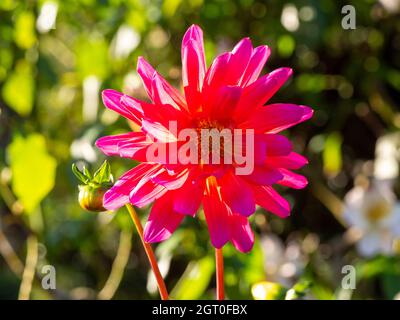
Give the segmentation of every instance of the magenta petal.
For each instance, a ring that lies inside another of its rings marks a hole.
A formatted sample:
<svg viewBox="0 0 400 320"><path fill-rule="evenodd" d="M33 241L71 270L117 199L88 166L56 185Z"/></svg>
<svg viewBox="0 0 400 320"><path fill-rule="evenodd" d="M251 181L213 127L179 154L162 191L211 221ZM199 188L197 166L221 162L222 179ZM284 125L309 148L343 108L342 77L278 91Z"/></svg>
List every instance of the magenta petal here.
<svg viewBox="0 0 400 320"><path fill-rule="evenodd" d="M138 124L140 124L140 120L142 116L140 112L140 102L136 100L136 101L139 106L133 107L125 104L121 101L125 96L127 100L128 96L124 95L124 94L111 89L107 89L102 92L102 99L105 106L110 109L118 113L128 119L133 121ZM130 99L134 98L129 97Z"/></svg>
<svg viewBox="0 0 400 320"><path fill-rule="evenodd" d="M118 179L115 183L112 188L105 193L103 200L103 205L106 209L111 210L115 210L129 202L129 196L130 192L134 189L138 182L146 175L153 172L159 166L152 164L146 163L142 163L127 172Z"/></svg>
<svg viewBox="0 0 400 320"><path fill-rule="evenodd" d="M145 225L144 230L144 240L149 243L159 242L168 239L180 224L184 216L178 213L174 212L172 206L173 200L169 193L160 198L161 199L156 200L151 210L148 220Z"/></svg>
<svg viewBox="0 0 400 320"><path fill-rule="evenodd" d="M207 71L204 82L204 93L205 95L210 91L217 89L224 84L225 76L227 72L229 65L229 61L231 56L231 52L227 52L220 55L215 59L210 67Z"/></svg>
<svg viewBox="0 0 400 320"><path fill-rule="evenodd" d="M206 66L203 41L203 34L201 29L197 25L192 25L187 31L183 38L181 54L182 56L182 77L185 94L190 110L195 111L200 106L201 98L200 94L202 87L206 71Z"/></svg>
<svg viewBox="0 0 400 320"><path fill-rule="evenodd" d="M153 167L153 169L148 171L137 183L134 189L130 192L129 196L129 200L132 204L137 206L142 207L149 204L163 195L168 191L164 186L158 185L151 181L151 177L164 170L161 165L157 165Z"/></svg>
<svg viewBox="0 0 400 320"><path fill-rule="evenodd" d="M243 92L241 100L235 114L235 119L239 121L246 118L248 116L253 114L252 111L266 103L280 88L292 74L292 69L288 68L280 68L260 78L250 85L245 88Z"/></svg>
<svg viewBox="0 0 400 320"><path fill-rule="evenodd" d="M231 241L235 248L244 253L249 252L253 248L254 242L254 234L249 223L247 218L237 214L232 214L229 220L230 224L231 237Z"/></svg>
<svg viewBox="0 0 400 320"><path fill-rule="evenodd" d="M142 57L138 57L137 67L137 71L142 80L145 89L149 97L152 98L152 81L153 77L156 72L154 68Z"/></svg>
<svg viewBox="0 0 400 320"><path fill-rule="evenodd" d="M104 136L98 139L95 143L95 144L102 152L108 156L112 156L119 155L118 144L119 142L129 140L135 137L137 133L135 133L131 132L117 135L108 136Z"/></svg>
<svg viewBox="0 0 400 320"><path fill-rule="evenodd" d="M286 169L281 168L279 171L283 176L282 180L277 183L291 188L297 189L301 189L306 187L308 183L307 179L303 176L295 173Z"/></svg>
<svg viewBox="0 0 400 320"><path fill-rule="evenodd" d="M260 185L271 185L279 181L283 178L282 174L276 169L271 167L261 166L256 165L252 173L248 175L243 175L242 178L252 183Z"/></svg>
<svg viewBox="0 0 400 320"><path fill-rule="evenodd" d="M230 119L235 109L238 102L239 102L242 90L239 86L222 86L217 92L214 96L210 104L210 112L212 117L216 119Z"/></svg>
<svg viewBox="0 0 400 320"><path fill-rule="evenodd" d="M292 145L288 138L282 135L272 134L265 134L264 136L264 140L266 144L266 152L268 156L267 159L271 156L283 156L287 155L291 152L292 148Z"/></svg>
<svg viewBox="0 0 400 320"><path fill-rule="evenodd" d="M205 195L203 199L203 207L206 220L208 227L212 245L216 248L220 248L230 240L230 227L228 222L231 212L228 206L222 201L221 196L215 185L209 186Z"/></svg>
<svg viewBox="0 0 400 320"><path fill-rule="evenodd" d="M294 152L290 152L288 155L278 156L273 155L267 158L266 163L268 165L275 167L291 169L298 169L302 167L307 164L308 164L308 160L304 157L301 155Z"/></svg>
<svg viewBox="0 0 400 320"><path fill-rule="evenodd" d="M189 173L188 169L184 169L177 173L170 173L166 170L165 170L158 174L152 177L151 178L152 181L163 186L169 190L173 190L181 188L187 180Z"/></svg>
<svg viewBox="0 0 400 320"><path fill-rule="evenodd" d="M146 119L145 118L142 122L142 130L149 134L152 137L156 139L160 142L167 143L176 142L177 140L176 133L171 132L169 129L162 124L158 122L154 122L150 120Z"/></svg>
<svg viewBox="0 0 400 320"><path fill-rule="evenodd" d="M164 195L168 190L162 186L156 184L149 180L144 183L137 186L131 191L129 198L130 203L140 208L145 206Z"/></svg>
<svg viewBox="0 0 400 320"><path fill-rule="evenodd" d="M234 175L232 172L227 172L220 180L222 198L226 203L230 207L231 211L242 215L247 217L255 212L255 201L252 190L248 184L239 177Z"/></svg>
<svg viewBox="0 0 400 320"><path fill-rule="evenodd" d="M312 109L306 106L290 104L276 103L278 104L273 104L259 107L254 112L246 121L240 124L240 127L245 128L254 128L256 133L278 133L310 118L313 113Z"/></svg>
<svg viewBox="0 0 400 320"><path fill-rule="evenodd" d="M129 158L142 161L146 161L145 152L146 148L154 142L143 132L131 132L129 133L110 136L106 136L99 138L96 142L96 146L104 153L109 156L114 156L118 155L121 157Z"/></svg>
<svg viewBox="0 0 400 320"><path fill-rule="evenodd" d="M237 85L242 77L245 70L248 64L253 51L253 47L249 38L244 38L238 43L232 51L227 72L225 76L225 85Z"/></svg>
<svg viewBox="0 0 400 320"><path fill-rule="evenodd" d="M180 93L174 88L163 78L158 74L155 70L142 56L138 58L137 70L142 80L147 93L154 103L168 104L172 104L174 107L184 109L186 108L186 104L184 99Z"/></svg>
<svg viewBox="0 0 400 320"><path fill-rule="evenodd" d="M170 105L176 109L183 110L187 107L183 99L180 95L176 90L176 89L171 86L156 72L153 76L151 83L152 89L152 99L155 104L160 105Z"/></svg>
<svg viewBox="0 0 400 320"><path fill-rule="evenodd" d="M198 170L192 169L189 173L189 175L183 186L179 189L175 191L174 200L174 210L182 214L194 216L198 210L202 201L204 192L204 184L203 179L197 179Z"/></svg>
<svg viewBox="0 0 400 320"><path fill-rule="evenodd" d="M148 104L143 106L142 112L143 114L143 118L147 121L159 123L166 127L169 127L171 121L178 126L177 128L187 127L189 120L188 114L185 110L179 109L169 104L160 105L156 104L156 105Z"/></svg>
<svg viewBox="0 0 400 320"><path fill-rule="evenodd" d="M260 74L270 54L270 50L268 46L261 46L254 49L252 55L245 71L239 84L242 88L256 81Z"/></svg>
<svg viewBox="0 0 400 320"><path fill-rule="evenodd" d="M290 214L290 206L286 199L279 195L272 187L268 186L253 186L253 192L255 197L256 203L265 209L282 218L287 218Z"/></svg>

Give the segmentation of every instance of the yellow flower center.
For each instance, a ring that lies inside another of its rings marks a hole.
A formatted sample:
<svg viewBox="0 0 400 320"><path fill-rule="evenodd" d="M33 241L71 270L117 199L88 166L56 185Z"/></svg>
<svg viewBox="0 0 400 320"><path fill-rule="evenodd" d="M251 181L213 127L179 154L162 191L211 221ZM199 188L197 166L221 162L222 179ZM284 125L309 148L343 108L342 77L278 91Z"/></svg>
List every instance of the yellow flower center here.
<svg viewBox="0 0 400 320"><path fill-rule="evenodd" d="M196 128L198 140L197 139L198 152L200 163L203 163L204 158L209 158L209 161L212 162L211 155L215 153L216 157L221 158L220 163L223 163L223 157L225 149L225 143L232 143L231 131L223 124L215 120L205 119L201 119L196 124ZM206 150L202 150L201 147L206 143L208 147ZM205 137L202 136L202 130L204 130ZM226 138L226 134L228 135ZM205 139L205 141L202 140Z"/></svg>
<svg viewBox="0 0 400 320"><path fill-rule="evenodd" d="M383 200L375 203L367 209L366 214L367 218L372 222L376 222L382 219L387 216L390 212L391 208L390 204L386 201Z"/></svg>

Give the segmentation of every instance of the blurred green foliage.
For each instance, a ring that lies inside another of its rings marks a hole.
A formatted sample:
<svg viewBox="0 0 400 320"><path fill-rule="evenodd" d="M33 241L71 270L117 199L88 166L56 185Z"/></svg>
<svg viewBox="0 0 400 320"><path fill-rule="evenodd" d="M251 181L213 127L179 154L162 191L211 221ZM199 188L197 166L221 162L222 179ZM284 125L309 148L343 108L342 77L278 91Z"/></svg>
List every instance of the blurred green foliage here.
<svg viewBox="0 0 400 320"><path fill-rule="evenodd" d="M99 136L124 132L131 130L127 122L104 108L99 100L100 89L113 88L145 100L145 93L135 72L136 57L143 56L175 86L180 87L180 41L187 27L196 22L204 29L207 63L221 51L229 49L243 37L250 36L254 45L268 44L273 51L264 72L284 65L294 68L293 78L272 100L310 105L316 111L313 120L288 132L296 150L309 157L310 165L302 171L310 179L310 187L302 191L280 190L293 206L293 216L284 222L259 209L251 221L258 235L254 250L248 255L238 253L229 245L224 248L227 295L231 298L251 298L251 286L260 281L290 281L282 284L290 288L302 275L313 284L309 291L312 298L325 299L338 298L342 264L355 264L359 269L357 287L352 296L358 298L392 298L400 289L399 258L383 256L368 260L359 257L352 246L346 245L343 239L345 231L322 200L313 193L314 186L324 185L341 198L352 185L358 159L373 159L375 141L383 132L396 131L400 126L400 28L399 9L390 10L374 0L354 2L357 14L357 30L341 29L341 8L347 1L310 1L210 0L85 0L67 1L45 0L1 0L0 5L0 195L0 230L7 238L21 261L25 261L25 243L27 235L33 233L39 240L38 279L34 280L32 298L95 298L106 282L118 249L120 230L131 229L131 222L123 208L116 214L93 214L82 211L77 202L78 184L70 169L73 161L97 168L104 158L92 145ZM175 299L214 298L214 268L212 251L202 213L199 219L186 219L179 231L169 241L158 246L157 252L168 272L165 280ZM131 254L115 298L140 299L158 297L147 276L148 265L138 239L134 233ZM262 239L269 233L276 234L285 246L296 240L304 254L300 274L291 274L286 261L279 262L286 273L276 272L276 280L266 271L269 262L283 260L266 247ZM17 268L8 257L0 256L0 298L17 298L20 282ZM45 264L55 265L57 272L57 291L43 291L40 285L40 269ZM136 164L124 159L110 159L115 178ZM289 4L296 8L297 26L284 21L283 13ZM149 210L145 208L139 212L145 221ZM313 246L308 244L310 233L317 244Z"/></svg>

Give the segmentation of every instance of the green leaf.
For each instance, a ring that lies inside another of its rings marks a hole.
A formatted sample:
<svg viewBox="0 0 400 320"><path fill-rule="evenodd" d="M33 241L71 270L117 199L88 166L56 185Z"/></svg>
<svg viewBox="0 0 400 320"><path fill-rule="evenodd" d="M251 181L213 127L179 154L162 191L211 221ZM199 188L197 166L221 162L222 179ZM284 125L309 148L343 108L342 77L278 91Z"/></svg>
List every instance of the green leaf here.
<svg viewBox="0 0 400 320"><path fill-rule="evenodd" d="M88 167L84 166L83 167L82 171L85 176L90 180L94 179L93 178L92 174L90 172L87 168Z"/></svg>
<svg viewBox="0 0 400 320"><path fill-rule="evenodd" d="M42 135L34 133L24 138L20 136L16 136L8 147L7 152L12 172L12 179L11 183L13 191L21 202L26 213L31 213L54 187L56 174L56 161L53 157L49 155L46 149L45 139Z"/></svg>
<svg viewBox="0 0 400 320"><path fill-rule="evenodd" d="M211 257L207 256L197 261L190 262L183 275L171 293L171 298L178 300L194 300L200 298L207 288L211 278L214 272L214 261Z"/></svg>
<svg viewBox="0 0 400 320"><path fill-rule="evenodd" d="M34 81L32 73L31 66L25 61L20 61L17 65L13 73L11 73L3 87L2 94L5 102L15 111L22 116L26 116L30 114L33 106L34 92Z"/></svg>
<svg viewBox="0 0 400 320"><path fill-rule="evenodd" d="M99 168L94 174L94 176L93 181L99 183L99 184L112 182L111 168L110 165L106 159L101 166Z"/></svg>
<svg viewBox="0 0 400 320"><path fill-rule="evenodd" d="M72 164L72 170L75 175L82 183L87 184L89 182L89 178L84 175L83 172L80 171L76 165L77 164Z"/></svg>

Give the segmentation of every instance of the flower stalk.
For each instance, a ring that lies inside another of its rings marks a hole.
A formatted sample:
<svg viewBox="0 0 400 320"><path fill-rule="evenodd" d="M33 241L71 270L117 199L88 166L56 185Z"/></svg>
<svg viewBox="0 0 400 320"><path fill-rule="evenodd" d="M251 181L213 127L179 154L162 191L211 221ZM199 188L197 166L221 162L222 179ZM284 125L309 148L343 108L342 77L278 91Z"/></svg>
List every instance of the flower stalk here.
<svg viewBox="0 0 400 320"><path fill-rule="evenodd" d="M218 248L215 249L216 267L216 292L217 300L224 300L224 265L222 248L218 249Z"/></svg>
<svg viewBox="0 0 400 320"><path fill-rule="evenodd" d="M169 298L168 292L162 276L157 263L155 255L149 243L145 243L144 237L143 228L140 220L136 213L136 212L132 205L126 203L126 207L134 224L142 242L145 251L157 283L160 294L162 300L168 300Z"/></svg>

